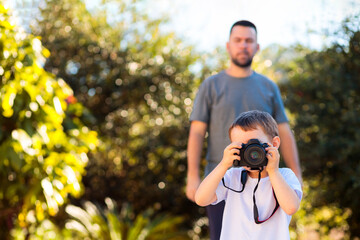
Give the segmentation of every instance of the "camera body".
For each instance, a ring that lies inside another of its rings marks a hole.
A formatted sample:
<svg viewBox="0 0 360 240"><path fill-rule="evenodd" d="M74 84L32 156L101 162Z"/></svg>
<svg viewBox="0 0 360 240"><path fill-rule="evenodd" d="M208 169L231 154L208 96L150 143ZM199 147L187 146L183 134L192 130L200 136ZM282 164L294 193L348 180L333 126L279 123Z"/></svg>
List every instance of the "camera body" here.
<svg viewBox="0 0 360 240"><path fill-rule="evenodd" d="M236 155L240 155L241 160L234 160L233 162L233 166L235 167L239 167L244 166L249 167L253 170L259 169L262 167L266 166L268 162L268 160L266 156L266 150L264 149L270 146L266 143L261 144L259 140L257 139L250 139L247 144L242 144L242 148L238 149L240 150L240 154L236 154Z"/></svg>

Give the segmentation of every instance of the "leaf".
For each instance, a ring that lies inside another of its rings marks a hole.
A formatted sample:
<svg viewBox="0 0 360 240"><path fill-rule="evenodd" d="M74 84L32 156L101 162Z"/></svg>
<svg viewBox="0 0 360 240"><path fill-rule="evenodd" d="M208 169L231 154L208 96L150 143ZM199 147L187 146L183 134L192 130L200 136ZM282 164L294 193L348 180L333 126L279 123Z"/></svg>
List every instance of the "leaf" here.
<svg viewBox="0 0 360 240"><path fill-rule="evenodd" d="M22 167L24 163L23 159L19 157L18 153L16 153L12 147L8 147L7 150L6 154L8 159L9 159L11 165L14 169L15 171L20 172Z"/></svg>

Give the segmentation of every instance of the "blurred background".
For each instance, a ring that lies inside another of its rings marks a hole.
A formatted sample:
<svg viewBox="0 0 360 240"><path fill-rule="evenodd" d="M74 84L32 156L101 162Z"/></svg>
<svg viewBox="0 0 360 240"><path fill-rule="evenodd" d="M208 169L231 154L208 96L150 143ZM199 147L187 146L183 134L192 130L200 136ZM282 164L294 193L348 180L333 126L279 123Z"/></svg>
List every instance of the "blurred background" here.
<svg viewBox="0 0 360 240"><path fill-rule="evenodd" d="M153 0L0 0L0 189L0 239L195 239L208 239L208 224L205 210L186 199L184 192L186 177L186 149L189 126L189 117L198 87L205 78L227 67L228 59L225 46L232 23L241 19L247 19L257 24L261 49L254 59L255 70L269 77L279 85L299 150L304 180L304 196L300 210L293 217L290 227L292 239L360 239L360 147L360 2L350 0L256 1Z"/></svg>

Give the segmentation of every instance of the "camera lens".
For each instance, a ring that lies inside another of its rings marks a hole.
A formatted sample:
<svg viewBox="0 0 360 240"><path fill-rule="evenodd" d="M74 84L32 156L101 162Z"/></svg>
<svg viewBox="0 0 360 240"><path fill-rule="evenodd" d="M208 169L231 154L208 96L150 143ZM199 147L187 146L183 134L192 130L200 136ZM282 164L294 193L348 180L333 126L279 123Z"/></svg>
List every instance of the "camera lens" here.
<svg viewBox="0 0 360 240"><path fill-rule="evenodd" d="M260 158L261 154L257 151L253 151L249 154L252 160L258 160Z"/></svg>
<svg viewBox="0 0 360 240"><path fill-rule="evenodd" d="M251 168L252 169L259 169L259 168L267 165L268 161L266 157L266 147L268 147L268 144L264 143L263 145L258 139L250 139L247 144L242 143L242 147L240 150L240 156L242 160L243 161L239 161L239 164L232 164L235 166L246 166Z"/></svg>
<svg viewBox="0 0 360 240"><path fill-rule="evenodd" d="M261 148L261 146L255 145L251 145L246 149L244 153L244 157L248 163L252 165L253 166L259 166L263 164L266 158L266 154L264 149Z"/></svg>

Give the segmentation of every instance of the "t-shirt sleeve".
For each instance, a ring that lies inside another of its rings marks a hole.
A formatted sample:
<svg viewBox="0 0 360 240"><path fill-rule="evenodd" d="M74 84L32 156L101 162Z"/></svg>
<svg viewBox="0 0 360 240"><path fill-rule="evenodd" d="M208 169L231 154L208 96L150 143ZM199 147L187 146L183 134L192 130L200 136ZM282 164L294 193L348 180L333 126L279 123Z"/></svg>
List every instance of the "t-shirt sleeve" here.
<svg viewBox="0 0 360 240"><path fill-rule="evenodd" d="M201 121L207 123L209 123L210 119L211 101L211 92L210 83L209 79L206 79L200 86L197 94L194 101L193 108L192 112L190 116L190 121Z"/></svg>
<svg viewBox="0 0 360 240"><path fill-rule="evenodd" d="M303 194L301 185L298 179L295 174L291 169L287 168L282 168L282 172L281 172L285 180L292 189L294 189L300 200L302 199L302 196Z"/></svg>
<svg viewBox="0 0 360 240"><path fill-rule="evenodd" d="M282 100L280 91L277 85L274 82L274 97L273 101L274 107L274 111L273 116L277 123L281 123L288 122L288 119L286 115L284 105Z"/></svg>
<svg viewBox="0 0 360 240"><path fill-rule="evenodd" d="M221 180L216 190L216 192L217 200L214 202L210 204L215 205L222 201L226 199L227 195L228 189L224 187L224 184L229 184L231 181L231 170L228 170L225 174L223 178L224 182L224 183ZM228 186L230 185L226 185Z"/></svg>

